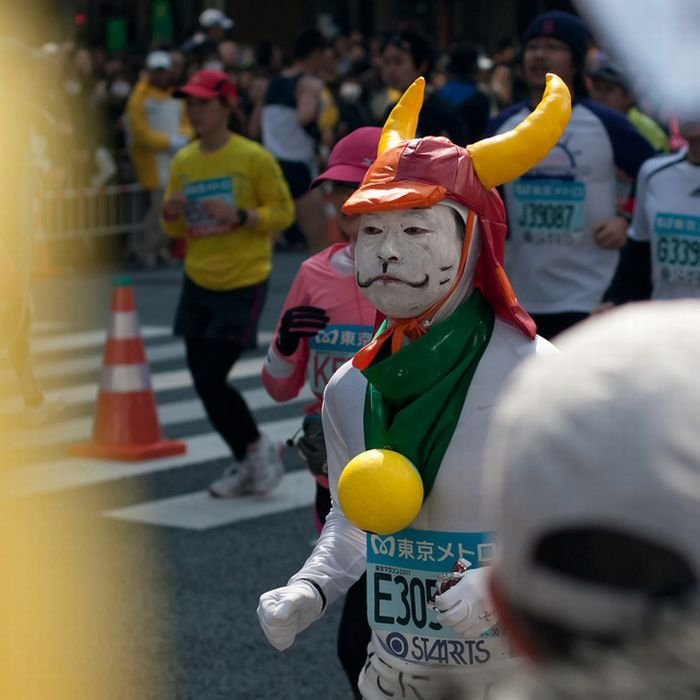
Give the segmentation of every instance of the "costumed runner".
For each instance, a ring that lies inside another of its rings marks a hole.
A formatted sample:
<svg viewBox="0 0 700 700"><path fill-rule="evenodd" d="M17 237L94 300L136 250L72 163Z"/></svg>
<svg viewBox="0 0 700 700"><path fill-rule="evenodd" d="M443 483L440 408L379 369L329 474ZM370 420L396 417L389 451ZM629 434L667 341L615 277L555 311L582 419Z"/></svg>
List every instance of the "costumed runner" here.
<svg viewBox="0 0 700 700"><path fill-rule="evenodd" d="M362 214L355 263L358 285L388 320L373 340L333 376L324 394L323 419L333 506L313 554L285 586L262 594L257 612L264 632L276 649L285 649L366 571L369 621L373 633L358 687L366 700L419 697L429 700L483 696L494 676L511 663L512 653L488 602L484 574L491 559L492 522L482 503L485 469L481 453L491 412L504 381L524 358L552 349L537 335L534 322L519 305L502 267L506 230L504 207L495 187L526 172L556 144L570 117L570 97L564 82L550 74L540 106L512 132L462 148L442 137L413 138L426 84L419 78L407 91L386 122L376 159L359 189L343 206L347 214Z"/></svg>

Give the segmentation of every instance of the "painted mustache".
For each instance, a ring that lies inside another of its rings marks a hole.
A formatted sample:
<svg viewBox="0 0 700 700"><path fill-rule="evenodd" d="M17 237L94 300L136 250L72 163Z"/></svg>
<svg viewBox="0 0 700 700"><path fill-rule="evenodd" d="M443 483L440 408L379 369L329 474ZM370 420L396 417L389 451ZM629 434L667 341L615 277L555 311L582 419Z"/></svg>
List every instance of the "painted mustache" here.
<svg viewBox="0 0 700 700"><path fill-rule="evenodd" d="M413 282L405 280L389 274L382 274L363 280L360 277L359 273L357 273L357 285L362 288L367 288L376 282L389 281L402 283L416 289L420 289L426 287L429 282L429 276L427 273L421 282Z"/></svg>

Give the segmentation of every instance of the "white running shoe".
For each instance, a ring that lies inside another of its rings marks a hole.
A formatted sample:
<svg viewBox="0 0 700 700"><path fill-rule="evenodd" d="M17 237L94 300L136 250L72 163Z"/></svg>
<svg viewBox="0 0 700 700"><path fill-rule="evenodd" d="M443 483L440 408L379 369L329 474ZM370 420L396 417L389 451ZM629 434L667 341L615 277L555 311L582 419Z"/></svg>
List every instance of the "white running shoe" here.
<svg viewBox="0 0 700 700"><path fill-rule="evenodd" d="M272 491L280 482L284 474L284 467L281 460L280 451L280 446L276 444L266 435L261 433L260 439L255 443L248 445L248 451L246 459L252 469L252 489L257 494L266 494Z"/></svg>
<svg viewBox="0 0 700 700"><path fill-rule="evenodd" d="M225 469L221 477L209 485L208 490L211 496L217 498L232 498L253 493L253 475L251 466L247 458L241 462L235 461Z"/></svg>

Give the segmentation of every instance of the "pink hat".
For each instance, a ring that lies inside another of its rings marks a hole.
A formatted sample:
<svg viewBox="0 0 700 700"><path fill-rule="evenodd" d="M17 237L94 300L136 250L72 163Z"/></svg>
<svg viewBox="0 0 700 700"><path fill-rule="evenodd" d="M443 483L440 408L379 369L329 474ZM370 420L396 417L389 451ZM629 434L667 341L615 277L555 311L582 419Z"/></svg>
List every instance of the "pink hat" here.
<svg viewBox="0 0 700 700"><path fill-rule="evenodd" d="M324 181L338 181L359 184L363 180L368 169L373 163L377 156L377 152L382 130L378 127L361 127L339 140L330 153L327 169L313 181L311 187L316 187Z"/></svg>
<svg viewBox="0 0 700 700"><path fill-rule="evenodd" d="M185 85L177 89L174 94L175 97L181 97L192 96L197 98L206 100L218 97L223 97L228 98L229 102L234 102L237 98L237 88L228 75L222 71L205 69L197 72L193 75Z"/></svg>

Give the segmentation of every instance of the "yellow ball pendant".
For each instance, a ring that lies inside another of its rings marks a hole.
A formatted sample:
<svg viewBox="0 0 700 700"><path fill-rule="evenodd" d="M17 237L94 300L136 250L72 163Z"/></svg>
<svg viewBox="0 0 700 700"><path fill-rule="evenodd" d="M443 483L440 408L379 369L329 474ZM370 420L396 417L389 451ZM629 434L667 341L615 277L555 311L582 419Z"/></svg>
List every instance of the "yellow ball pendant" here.
<svg viewBox="0 0 700 700"><path fill-rule="evenodd" d="M422 507L424 492L421 476L412 462L398 452L385 449L371 449L357 455L347 464L340 477L338 485L338 497L340 506L348 519L360 529L382 535L392 534L408 526L416 518Z"/></svg>

